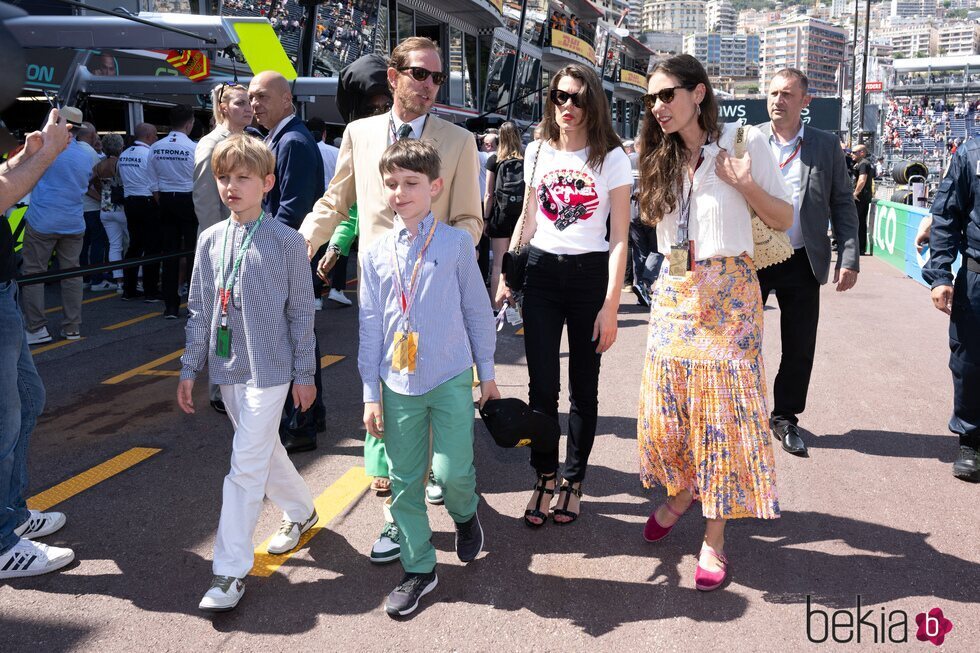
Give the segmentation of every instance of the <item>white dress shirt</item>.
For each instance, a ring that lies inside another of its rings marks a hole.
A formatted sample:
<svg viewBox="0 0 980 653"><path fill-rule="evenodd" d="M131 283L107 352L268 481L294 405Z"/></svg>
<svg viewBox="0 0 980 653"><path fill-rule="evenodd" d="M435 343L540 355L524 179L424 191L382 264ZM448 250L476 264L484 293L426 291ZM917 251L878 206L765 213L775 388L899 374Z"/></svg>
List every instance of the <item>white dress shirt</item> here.
<svg viewBox="0 0 980 653"><path fill-rule="evenodd" d="M339 148L334 147L321 141L316 143L323 161L324 169L325 188L328 187L335 173L337 160L339 153Z"/></svg>
<svg viewBox="0 0 980 653"><path fill-rule="evenodd" d="M793 193L793 224L787 232L793 248L798 249L805 247L800 222L800 204L802 173L802 165L801 160L804 126L801 121L799 132L785 144L778 139L774 129L769 139L770 150L777 161L777 165L782 165L781 172L784 179L791 188Z"/></svg>
<svg viewBox="0 0 980 653"><path fill-rule="evenodd" d="M267 145L271 144L280 131L284 128L286 124L292 120L295 114L294 113L290 113L279 122L267 135L264 141Z"/></svg>
<svg viewBox="0 0 980 653"><path fill-rule="evenodd" d="M194 167L196 143L182 132L174 131L164 138L156 142L150 149L148 164L148 175L151 182L152 190L163 192L192 192L194 183Z"/></svg>
<svg viewBox="0 0 980 653"><path fill-rule="evenodd" d="M123 185L125 197L145 197L152 196L153 189L148 170L148 161L150 146L144 142L137 140L133 145L122 152L119 157L118 166L118 173Z"/></svg>
<svg viewBox="0 0 980 653"><path fill-rule="evenodd" d="M721 148L733 153L737 123L728 123L722 126L723 131L718 143L709 143L703 147L704 160L694 176L689 227L689 238L694 241L695 260L705 260L709 258L739 256L743 253L754 255L754 241L752 232L750 208L741 193L732 186L718 178L715 172L715 161ZM747 133L746 153L751 159L751 171L754 181L772 196L790 203L793 197L792 190L783 178L765 137L757 128L749 126ZM662 253L669 256L670 247L677 244L677 222L682 195L678 194L677 205L673 211L666 214L657 227L658 249ZM690 185L686 178L682 192L685 197Z"/></svg>
<svg viewBox="0 0 980 653"><path fill-rule="evenodd" d="M417 139L421 139L422 133L428 114L426 114L408 122L413 129L411 137ZM390 143L397 139L397 134L401 127L405 122L400 119L392 110L390 114L391 117L389 139Z"/></svg>

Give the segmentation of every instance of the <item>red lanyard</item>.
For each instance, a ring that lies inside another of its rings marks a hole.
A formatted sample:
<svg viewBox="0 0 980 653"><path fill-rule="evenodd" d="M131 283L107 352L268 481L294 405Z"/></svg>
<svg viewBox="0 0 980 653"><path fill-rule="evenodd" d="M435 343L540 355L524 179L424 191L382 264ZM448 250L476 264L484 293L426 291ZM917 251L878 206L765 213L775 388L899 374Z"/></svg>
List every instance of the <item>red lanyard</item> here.
<svg viewBox="0 0 980 653"><path fill-rule="evenodd" d="M780 170L784 169L799 153L801 149L803 140L801 136L797 141L796 147L786 160L779 164Z"/></svg>
<svg viewBox="0 0 980 653"><path fill-rule="evenodd" d="M431 242L437 227L438 221L433 220L432 228L415 261L411 278L409 284L407 297L402 281L402 277L394 242L392 249L392 259L395 274L393 280L395 289L399 296L399 306L406 324L408 322L411 309L419 287L419 273L425 253Z"/></svg>

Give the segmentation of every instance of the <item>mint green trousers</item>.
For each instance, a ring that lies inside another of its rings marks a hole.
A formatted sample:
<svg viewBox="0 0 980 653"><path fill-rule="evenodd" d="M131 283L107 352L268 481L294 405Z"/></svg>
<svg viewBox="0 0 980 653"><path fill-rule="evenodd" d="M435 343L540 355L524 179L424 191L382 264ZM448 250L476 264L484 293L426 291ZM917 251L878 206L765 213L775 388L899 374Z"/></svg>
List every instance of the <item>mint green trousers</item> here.
<svg viewBox="0 0 980 653"><path fill-rule="evenodd" d="M475 514L478 502L473 454L474 414L472 385L473 375L471 368L420 396L400 395L382 384L382 397L385 447L387 453L392 491L391 513L401 533L401 561L406 573L429 573L435 568L436 554L431 542L432 533L427 515L424 495L430 461L434 475L443 488L445 508L456 523L466 522Z"/></svg>

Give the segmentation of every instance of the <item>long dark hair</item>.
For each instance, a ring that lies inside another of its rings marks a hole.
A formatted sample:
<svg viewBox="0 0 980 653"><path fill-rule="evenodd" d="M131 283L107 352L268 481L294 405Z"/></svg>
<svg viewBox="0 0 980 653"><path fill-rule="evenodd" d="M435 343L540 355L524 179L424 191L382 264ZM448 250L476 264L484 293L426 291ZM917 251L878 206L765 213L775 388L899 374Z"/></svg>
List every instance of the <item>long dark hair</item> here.
<svg viewBox="0 0 980 653"><path fill-rule="evenodd" d="M583 109L587 138L588 156L586 164L599 172L607 154L614 149L622 146L621 141L613 129L609 104L598 75L594 70L581 64L573 63L562 68L551 79L540 125L543 139L555 143L559 142L560 128L555 118L556 107L550 99L551 91L555 89L563 77L568 76L577 80L583 85L578 97L584 99Z"/></svg>
<svg viewBox="0 0 980 653"><path fill-rule="evenodd" d="M666 214L675 210L677 203L677 189L681 186L685 169L685 162L689 153L679 133L665 134L650 109L646 109L638 139L639 161L639 198L642 221L651 226L658 224ZM699 61L691 55L683 54L668 58L657 64L647 77L648 84L653 75L658 71L676 78L681 86L694 89L699 83L705 86L705 95L699 105L700 113L697 118L699 126L707 133L709 141L716 141L721 133L718 120L718 105L705 70Z"/></svg>

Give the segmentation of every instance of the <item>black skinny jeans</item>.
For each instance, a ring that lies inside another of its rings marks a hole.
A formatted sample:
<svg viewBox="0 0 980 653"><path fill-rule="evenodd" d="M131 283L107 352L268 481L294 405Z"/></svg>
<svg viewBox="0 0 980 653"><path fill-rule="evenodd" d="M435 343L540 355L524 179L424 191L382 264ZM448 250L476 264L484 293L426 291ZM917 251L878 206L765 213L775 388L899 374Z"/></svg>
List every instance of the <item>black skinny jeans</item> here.
<svg viewBox="0 0 980 653"><path fill-rule="evenodd" d="M601 355L596 353L597 344L592 338L596 317L604 302L608 281L608 252L598 252L576 255L555 255L531 246L527 270L523 311L526 354L529 377L529 403L532 408L557 418L560 387L560 349L563 326L568 325L570 408L564 478L572 482L583 481L595 437L598 409L598 385ZM558 468L558 448L548 453L531 453L531 464L539 474L555 473Z"/></svg>

